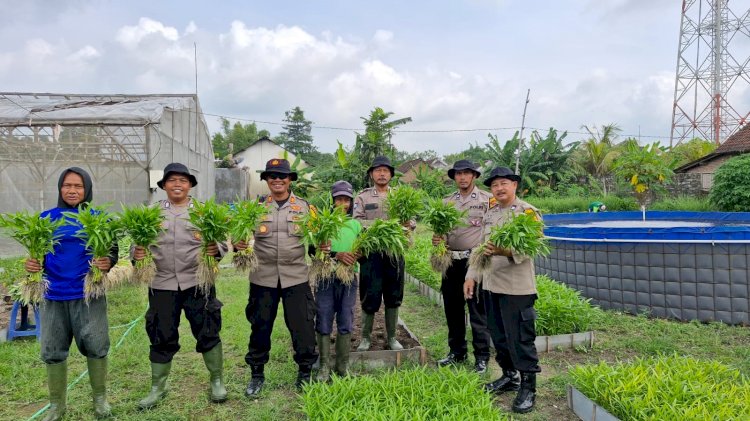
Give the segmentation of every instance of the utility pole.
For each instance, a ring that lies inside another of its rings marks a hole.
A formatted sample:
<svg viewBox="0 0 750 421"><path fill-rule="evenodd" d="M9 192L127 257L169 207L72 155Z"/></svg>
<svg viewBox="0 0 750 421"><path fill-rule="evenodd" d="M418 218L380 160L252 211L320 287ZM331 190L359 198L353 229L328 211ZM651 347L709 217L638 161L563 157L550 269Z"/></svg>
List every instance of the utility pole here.
<svg viewBox="0 0 750 421"><path fill-rule="evenodd" d="M516 157L515 174L519 174L520 155L523 145L523 134L525 126L525 120L528 103L529 103L530 89L528 89L523 111L522 120L519 138L519 142L516 153Z"/></svg>

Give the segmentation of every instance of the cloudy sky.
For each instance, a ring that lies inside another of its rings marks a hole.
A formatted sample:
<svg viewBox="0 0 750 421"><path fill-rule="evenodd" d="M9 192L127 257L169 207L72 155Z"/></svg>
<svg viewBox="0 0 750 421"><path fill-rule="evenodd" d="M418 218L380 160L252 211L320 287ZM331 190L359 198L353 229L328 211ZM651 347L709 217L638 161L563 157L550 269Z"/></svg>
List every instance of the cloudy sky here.
<svg viewBox="0 0 750 421"><path fill-rule="evenodd" d="M240 1L208 1L0 0L4 12L0 17L0 91L82 93L191 93L194 89L194 42L198 49L199 96L204 113L267 122L281 122L285 110L299 105L317 126L361 129L361 118L378 105L397 117L413 117L404 130L429 131L488 128L505 140L520 123L526 91L531 88L526 127L581 132L581 125L620 124L624 134L669 137L680 18L680 2L667 0L455 0L358 2L339 0L254 2ZM485 142L487 130L440 133L400 133L393 139L397 147L410 151L433 149L442 154L456 152L471 142ZM331 152L339 139L346 145L353 145L353 131L315 127L313 134L320 149ZM206 121L214 131L218 126L218 117L206 115ZM259 126L277 134L281 127L259 122ZM576 141L584 136L573 133L568 138Z"/></svg>

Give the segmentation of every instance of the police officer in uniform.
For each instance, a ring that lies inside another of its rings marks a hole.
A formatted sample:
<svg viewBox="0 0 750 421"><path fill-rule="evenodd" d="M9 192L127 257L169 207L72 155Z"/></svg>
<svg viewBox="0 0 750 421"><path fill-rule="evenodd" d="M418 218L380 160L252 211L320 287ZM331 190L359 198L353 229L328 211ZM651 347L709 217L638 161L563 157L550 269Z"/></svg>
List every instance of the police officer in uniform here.
<svg viewBox="0 0 750 421"><path fill-rule="evenodd" d="M370 350L371 342L371 333L375 314L379 309L382 301L385 307L385 317L388 348L392 350L400 350L404 347L398 342L395 336L398 317L398 310L402 302L404 287L404 259L393 259L382 253L365 256L361 259L360 278L360 298L362 309L362 338L357 350L362 351ZM389 183L396 171L387 157L380 156L375 158L371 166L368 170L368 175L374 183L374 187L366 188L355 198L354 207L354 217L362 222L362 226L366 227L377 219L387 219L386 209L384 209L384 202L390 188Z"/></svg>
<svg viewBox="0 0 750 421"><path fill-rule="evenodd" d="M151 362L152 386L148 395L139 402L139 407L144 410L155 406L167 393L167 378L170 372L173 356L180 350L178 329L183 310L196 340L196 351L202 353L205 364L210 374L210 399L215 402L224 402L227 398L227 392L223 382L223 352L220 337L222 304L216 297L215 286L205 295L197 286L197 270L202 241L200 235L189 221L189 209L192 205L189 192L197 183L195 176L191 175L187 167L180 163L172 163L165 166L163 178L156 184L167 193L167 199L159 202L164 221L163 226L166 230L159 235L157 246L150 246L156 266L157 272L149 287L149 307L145 317L147 334L151 343L149 357ZM206 249L207 254L219 257L225 246L211 243ZM133 259L138 260L145 258L146 252L143 247L136 246L133 250Z"/></svg>
<svg viewBox="0 0 750 421"><path fill-rule="evenodd" d="M536 337L535 326L536 313L534 307L537 294L533 262L531 257L520 255L513 250L499 248L488 245L484 254L492 257L490 267L481 274L473 265L468 270L464 287L465 298L470 299L474 296L475 281L481 277L485 295L488 325L496 351L496 359L503 372L503 377L485 385L485 390L494 394L519 390L512 406L512 411L525 414L533 409L536 389L536 374L541 371L534 342ZM490 188L493 195L490 206L483 219L483 241L487 241L492 227L504 224L515 214L526 213L541 218L538 209L515 196L520 178L508 168L498 167L491 171L484 184Z"/></svg>
<svg viewBox="0 0 750 421"><path fill-rule="evenodd" d="M303 384L310 381L311 369L317 358L314 324L315 305L308 279L308 267L305 260L306 249L303 244L299 227L295 222L309 212L309 203L290 192L290 183L297 180L297 173L291 171L289 162L284 159L272 159L267 162L265 170L259 177L267 183L270 193L264 201L270 212L254 232L255 242L254 249L259 261L258 268L249 275L250 283L249 300L245 310L247 319L251 325L251 333L245 361L250 366L252 374L245 395L252 398L259 396L264 384L264 365L268 362L271 345L271 335L279 303L283 301L284 318L291 335L294 349L294 359L298 366L296 385L299 391ZM234 246L243 251L248 244L241 242Z"/></svg>
<svg viewBox="0 0 750 421"><path fill-rule="evenodd" d="M463 292L463 286L468 266L468 258L473 248L479 245L482 238L482 217L487 210L491 195L475 186L474 182L481 174L476 165L467 160L458 160L448 172L448 176L455 181L458 191L444 198L444 202L453 204L460 210L467 212L466 224L453 230L445 237L433 236L433 244L437 245L445 240L452 258L452 264L447 270L442 279L441 287L448 330L449 354L437 362L440 367L462 362L466 359L467 349L465 317L464 306L468 305L475 361L475 370L481 374L486 372L490 353L490 335L487 329L487 323L483 300L475 290L475 299L465 300Z"/></svg>

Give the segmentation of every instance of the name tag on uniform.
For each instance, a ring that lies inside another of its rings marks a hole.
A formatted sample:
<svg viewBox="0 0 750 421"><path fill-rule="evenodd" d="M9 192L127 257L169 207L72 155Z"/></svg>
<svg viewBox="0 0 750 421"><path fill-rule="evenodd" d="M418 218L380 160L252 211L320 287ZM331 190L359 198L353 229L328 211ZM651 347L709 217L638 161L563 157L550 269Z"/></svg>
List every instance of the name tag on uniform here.
<svg viewBox="0 0 750 421"><path fill-rule="evenodd" d="M378 209L379 205L380 204L374 203L367 203L369 204L365 204L365 210L371 210Z"/></svg>

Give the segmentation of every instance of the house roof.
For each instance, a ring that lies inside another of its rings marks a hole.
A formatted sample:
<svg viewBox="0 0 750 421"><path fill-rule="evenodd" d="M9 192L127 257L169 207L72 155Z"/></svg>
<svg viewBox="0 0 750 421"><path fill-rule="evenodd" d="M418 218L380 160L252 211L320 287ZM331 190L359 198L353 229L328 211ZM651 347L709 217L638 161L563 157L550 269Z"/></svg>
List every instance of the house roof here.
<svg viewBox="0 0 750 421"><path fill-rule="evenodd" d="M405 173L416 167L420 165L425 165L432 169L442 169L448 166L439 158L434 158L426 161L420 158L418 158L405 162L398 166L397 171Z"/></svg>
<svg viewBox="0 0 750 421"><path fill-rule="evenodd" d="M735 155L750 152L750 124L745 124L745 125L727 139L727 140L711 153L694 161L690 162L679 167L674 170L677 173L684 172L725 155Z"/></svg>

